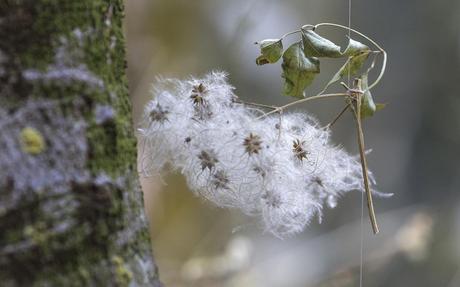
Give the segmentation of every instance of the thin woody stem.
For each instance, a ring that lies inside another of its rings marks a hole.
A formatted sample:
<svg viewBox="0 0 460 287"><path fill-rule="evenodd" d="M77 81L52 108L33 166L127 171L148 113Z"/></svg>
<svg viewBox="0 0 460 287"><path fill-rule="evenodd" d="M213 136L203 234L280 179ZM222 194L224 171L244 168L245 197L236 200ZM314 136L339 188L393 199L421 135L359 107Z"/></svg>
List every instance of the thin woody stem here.
<svg viewBox="0 0 460 287"><path fill-rule="evenodd" d="M337 115L330 123L325 126L326 129L328 129L332 127L340 118L350 107L350 104L347 104Z"/></svg>
<svg viewBox="0 0 460 287"><path fill-rule="evenodd" d="M296 30L289 32L283 35L280 39L281 40L288 36L294 34L299 33L302 31L300 30Z"/></svg>
<svg viewBox="0 0 460 287"><path fill-rule="evenodd" d="M270 109L277 109L278 107L270 105L261 104L252 102L246 102L239 99L237 99L233 102L245 105L258 107Z"/></svg>
<svg viewBox="0 0 460 287"><path fill-rule="evenodd" d="M260 117L258 118L262 118L265 117L274 113L280 112L289 107L303 103L309 101L319 99L345 97L349 95L346 93L334 93L332 94L322 94L298 100L276 108Z"/></svg>
<svg viewBox="0 0 460 287"><path fill-rule="evenodd" d="M371 224L374 234L379 234L379 229L374 209L372 194L370 190L368 172L367 162L365 152L364 136L362 127L361 116L361 104L363 93L356 93L356 98L353 100L356 101L356 109L351 105L356 120L358 137L359 150L361 162L363 178L366 196L367 198L367 204L369 216ZM361 84L358 80L358 89L361 89Z"/></svg>

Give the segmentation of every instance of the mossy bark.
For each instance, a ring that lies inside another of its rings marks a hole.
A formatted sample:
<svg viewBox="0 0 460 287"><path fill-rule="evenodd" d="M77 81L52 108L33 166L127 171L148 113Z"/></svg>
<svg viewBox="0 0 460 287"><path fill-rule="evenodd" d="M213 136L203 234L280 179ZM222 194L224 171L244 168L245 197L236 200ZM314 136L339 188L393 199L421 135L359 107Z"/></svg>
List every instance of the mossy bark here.
<svg viewBox="0 0 460 287"><path fill-rule="evenodd" d="M151 249L136 170L136 142L133 132L125 69L125 55L122 29L123 5L121 0L4 0L0 5L0 286L160 286Z"/></svg>

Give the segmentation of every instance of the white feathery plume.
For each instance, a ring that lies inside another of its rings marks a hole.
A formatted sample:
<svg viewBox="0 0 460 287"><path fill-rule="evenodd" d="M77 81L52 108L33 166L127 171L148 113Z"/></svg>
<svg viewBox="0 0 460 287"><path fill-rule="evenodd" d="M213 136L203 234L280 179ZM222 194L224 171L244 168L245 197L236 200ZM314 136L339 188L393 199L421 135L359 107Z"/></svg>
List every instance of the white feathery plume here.
<svg viewBox="0 0 460 287"><path fill-rule="evenodd" d="M187 80L159 79L152 90L153 98L146 106L139 134L143 146L141 162L142 171L146 174L159 173L167 167L184 175L191 190L198 195L220 207L237 208L246 214L260 216L265 230L281 238L301 232L317 213L321 218L321 209L325 203L331 208L337 206L337 199L346 192L353 190L363 191L361 167L357 159L331 143L329 137L329 131L321 128L316 120L307 114L287 113L258 119L263 112L237 102L233 87L227 83L226 74L221 72L213 72L201 79L194 78ZM374 186L375 182L371 174L371 182Z"/></svg>

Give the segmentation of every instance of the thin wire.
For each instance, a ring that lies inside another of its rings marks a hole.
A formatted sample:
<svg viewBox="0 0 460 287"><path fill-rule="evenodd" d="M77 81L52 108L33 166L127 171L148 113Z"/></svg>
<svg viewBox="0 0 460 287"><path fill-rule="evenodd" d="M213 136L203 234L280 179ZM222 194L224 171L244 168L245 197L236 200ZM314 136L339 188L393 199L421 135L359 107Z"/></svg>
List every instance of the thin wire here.
<svg viewBox="0 0 460 287"><path fill-rule="evenodd" d="M359 286L362 287L363 285L363 257L364 235L364 231L363 233L364 227L364 192L362 192L361 195L361 209L360 230L360 261L359 282ZM348 38L351 39L351 27L352 5L352 0L348 0ZM351 84L351 79L350 70L348 67L348 86L352 85Z"/></svg>
<svg viewBox="0 0 460 287"><path fill-rule="evenodd" d="M348 35L349 41L351 38L351 12L352 0L349 0L348 3ZM348 82L348 86L350 86L350 66L349 68L350 63L348 63Z"/></svg>

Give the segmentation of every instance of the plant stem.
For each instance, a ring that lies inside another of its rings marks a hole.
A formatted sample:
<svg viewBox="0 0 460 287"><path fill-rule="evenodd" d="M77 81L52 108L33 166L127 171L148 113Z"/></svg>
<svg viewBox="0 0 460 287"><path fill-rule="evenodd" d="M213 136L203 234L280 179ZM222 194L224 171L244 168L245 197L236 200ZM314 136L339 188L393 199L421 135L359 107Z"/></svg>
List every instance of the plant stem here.
<svg viewBox="0 0 460 287"><path fill-rule="evenodd" d="M238 103L240 104L252 106L264 108L271 109L277 109L278 107L270 105L261 104L252 102L246 102L239 99L233 101L236 103Z"/></svg>
<svg viewBox="0 0 460 287"><path fill-rule="evenodd" d="M302 31L300 30L294 30L296 31L292 31L287 33L283 35L280 39L281 40L288 36L294 34L299 33Z"/></svg>
<svg viewBox="0 0 460 287"><path fill-rule="evenodd" d="M298 100L276 108L260 117L257 119L265 117L274 113L280 112L289 107L305 102L318 99L330 98L345 97L349 95L346 93L335 93L331 94L322 94Z"/></svg>
<svg viewBox="0 0 460 287"><path fill-rule="evenodd" d="M369 183L368 170L366 157L365 152L364 134L363 133L361 118L361 102L363 94L361 93L356 93L356 98L354 99L356 102L356 111L352 104L351 106L353 109L357 126L358 139L360 158L361 162L364 185L367 199L367 204L369 216L372 227L374 234L379 234L379 229L374 209L373 203L372 194L370 190ZM358 89L361 90L361 84L358 80Z"/></svg>
<svg viewBox="0 0 460 287"><path fill-rule="evenodd" d="M332 127L348 109L350 106L350 104L347 104L330 123L325 126L326 129L328 129Z"/></svg>

